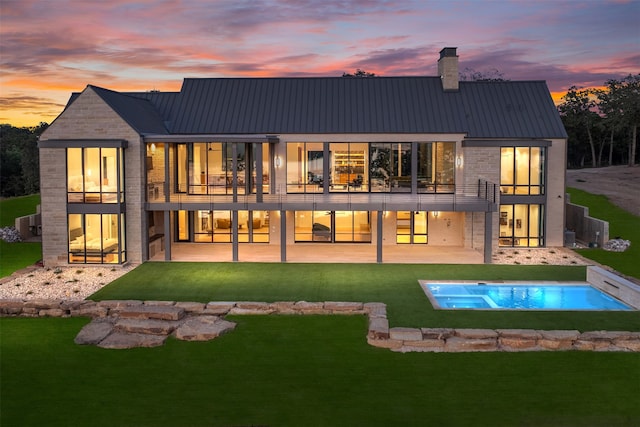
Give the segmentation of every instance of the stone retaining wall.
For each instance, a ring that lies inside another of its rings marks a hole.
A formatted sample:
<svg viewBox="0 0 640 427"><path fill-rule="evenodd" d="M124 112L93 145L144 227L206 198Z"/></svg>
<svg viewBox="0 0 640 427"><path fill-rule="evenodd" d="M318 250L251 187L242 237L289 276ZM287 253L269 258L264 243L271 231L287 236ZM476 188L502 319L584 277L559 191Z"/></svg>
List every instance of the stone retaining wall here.
<svg viewBox="0 0 640 427"><path fill-rule="evenodd" d="M612 331L600 331L580 332L576 330L478 329L454 328L419 328L389 327L385 303L337 302L234 302L212 302L208 303L124 300L95 302L88 300L76 301L54 300L0 300L0 316L41 317L69 317L80 316L93 318L96 324L92 327L105 335L127 332L137 335L167 336L172 333L179 339L195 340L199 333L193 320L201 319L200 325L214 331L203 335L204 339L212 339L220 335L220 320L213 318L229 315L268 315L272 314L297 315L319 314L324 315L368 315L367 341L370 345L398 352L461 352L500 351L511 352L559 350L640 352L640 332ZM75 342L87 344L97 344L83 337L81 332ZM147 345L161 345L165 339L155 339ZM108 331L103 327L108 323L112 324ZM111 348L128 348L112 344ZM143 324L135 324L136 319Z"/></svg>

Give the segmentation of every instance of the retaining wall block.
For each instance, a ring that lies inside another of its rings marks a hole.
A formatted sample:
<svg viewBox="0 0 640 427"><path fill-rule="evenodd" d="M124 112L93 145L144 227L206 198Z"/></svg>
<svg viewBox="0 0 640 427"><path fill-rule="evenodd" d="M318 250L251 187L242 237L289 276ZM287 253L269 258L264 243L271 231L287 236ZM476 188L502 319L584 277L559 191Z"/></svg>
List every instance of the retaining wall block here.
<svg viewBox="0 0 640 427"><path fill-rule="evenodd" d="M389 324L388 319L379 317L369 318L368 337L375 339L390 339Z"/></svg>
<svg viewBox="0 0 640 427"><path fill-rule="evenodd" d="M386 304L382 303L365 303L363 306L364 312L368 314L370 318L371 317L387 317Z"/></svg>
<svg viewBox="0 0 640 427"><path fill-rule="evenodd" d="M16 299L7 299L5 300L0 300L0 314L5 315L19 315L22 313L24 306L24 301Z"/></svg>
<svg viewBox="0 0 640 427"><path fill-rule="evenodd" d="M368 337L367 340L368 344L375 347L389 349L397 349L401 348L404 342L403 340L387 339L374 339Z"/></svg>
<svg viewBox="0 0 640 427"><path fill-rule="evenodd" d="M279 301L270 304L271 308L277 313L286 315L295 314L299 314L299 312L294 309L295 302L291 301Z"/></svg>
<svg viewBox="0 0 640 427"><path fill-rule="evenodd" d="M538 331L541 335L541 337L538 341L538 345L544 349L557 350L570 350L573 344L578 338L580 336L580 332L576 330L556 330L552 331Z"/></svg>
<svg viewBox="0 0 640 427"><path fill-rule="evenodd" d="M397 349L392 349L393 351L402 352L445 352L445 339L425 339L427 340L413 341L404 341L402 346Z"/></svg>
<svg viewBox="0 0 640 427"><path fill-rule="evenodd" d="M355 302L342 302L328 301L324 303L324 309L330 311L334 314L364 314L363 303Z"/></svg>
<svg viewBox="0 0 640 427"><path fill-rule="evenodd" d="M200 314L204 312L206 304L197 302L176 302L174 306L182 308L184 309L186 313Z"/></svg>
<svg viewBox="0 0 640 427"><path fill-rule="evenodd" d="M395 327L389 329L390 339L394 340L411 341L418 341L422 340L422 331L417 328Z"/></svg>
<svg viewBox="0 0 640 427"><path fill-rule="evenodd" d="M435 340L433 339L441 340L445 340L455 335L455 329L451 328L421 328L421 332L422 334L423 340Z"/></svg>
<svg viewBox="0 0 640 427"><path fill-rule="evenodd" d="M446 340L445 345L445 351L449 352L488 351L498 351L497 338L484 338L472 339L455 336Z"/></svg>
<svg viewBox="0 0 640 427"><path fill-rule="evenodd" d="M236 302L222 301L218 302L214 301L206 304L205 311L204 309L204 314L215 315L225 315L235 306Z"/></svg>

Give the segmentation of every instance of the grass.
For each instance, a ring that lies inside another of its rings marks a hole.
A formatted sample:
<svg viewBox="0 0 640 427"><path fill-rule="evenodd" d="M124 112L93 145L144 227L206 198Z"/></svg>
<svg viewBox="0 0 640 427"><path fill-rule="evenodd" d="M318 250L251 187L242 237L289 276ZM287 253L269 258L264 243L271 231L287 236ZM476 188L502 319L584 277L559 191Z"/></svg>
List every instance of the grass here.
<svg viewBox="0 0 640 427"><path fill-rule="evenodd" d="M640 408L636 399L640 382L640 359L637 354L583 352L504 353L413 353L401 354L368 346L365 341L366 321L365 316L236 316L237 330L210 342L185 342L169 339L164 346L150 349L110 350L74 345L73 338L88 319L32 319L0 318L2 356L0 363L2 374L0 425L46 426L184 426L393 426L447 425L452 426L628 426L640 424Z"/></svg>
<svg viewBox="0 0 640 427"><path fill-rule="evenodd" d="M13 272L33 264L42 258L42 247L41 243L26 242L18 243L10 243L0 240L0 277L8 276ZM28 196L18 197L0 200L0 227L13 226L15 223L15 218L35 213L37 204L40 204L40 195L37 194Z"/></svg>
<svg viewBox="0 0 640 427"><path fill-rule="evenodd" d="M607 265L622 273L636 278L640 278L640 237L640 218L612 204L605 196L592 194L573 188L567 188L572 203L588 207L590 216L609 222L609 238L621 237L626 240L630 240L632 244L628 250L622 253L606 251L600 248L594 249L580 249L575 251L580 254L601 264Z"/></svg>
<svg viewBox="0 0 640 427"><path fill-rule="evenodd" d="M640 312L571 312L551 311L547 312L503 311L456 311L434 310L418 283L418 279L519 280L555 280L568 281L585 279L585 267L575 266L479 265L319 264L205 263L173 263L145 263L110 284L89 298L96 300L126 299L212 302L213 301L346 301L385 302L387 306L389 320L392 326L423 327L530 328L536 329L619 330L640 330Z"/></svg>

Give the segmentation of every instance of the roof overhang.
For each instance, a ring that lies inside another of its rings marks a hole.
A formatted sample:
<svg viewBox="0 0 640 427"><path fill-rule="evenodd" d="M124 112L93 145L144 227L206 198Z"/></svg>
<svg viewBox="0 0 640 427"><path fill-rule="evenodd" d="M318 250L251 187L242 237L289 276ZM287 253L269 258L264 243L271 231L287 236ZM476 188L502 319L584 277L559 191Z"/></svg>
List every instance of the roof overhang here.
<svg viewBox="0 0 640 427"><path fill-rule="evenodd" d="M222 135L216 134L203 134L199 135L147 135L143 137L144 142L149 143L174 143L197 142L229 142L252 143L274 143L279 142L279 138L274 135L264 135L250 134L246 135L232 134L226 134Z"/></svg>
<svg viewBox="0 0 640 427"><path fill-rule="evenodd" d="M42 140L38 141L38 147L41 148L127 148L128 144L127 140L117 139L49 139L47 140Z"/></svg>
<svg viewBox="0 0 640 427"><path fill-rule="evenodd" d="M547 147L552 145L552 141L540 139L520 139L516 140L512 139L479 139L467 138L462 141L462 147L512 147L516 146L529 147Z"/></svg>

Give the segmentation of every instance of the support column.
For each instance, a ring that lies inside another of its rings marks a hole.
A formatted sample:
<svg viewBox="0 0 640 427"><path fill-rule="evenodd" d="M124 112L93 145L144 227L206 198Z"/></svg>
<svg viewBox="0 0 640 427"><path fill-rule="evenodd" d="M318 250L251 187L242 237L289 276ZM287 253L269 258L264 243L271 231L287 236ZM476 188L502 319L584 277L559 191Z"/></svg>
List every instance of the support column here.
<svg viewBox="0 0 640 427"><path fill-rule="evenodd" d="M484 264L490 264L492 260L492 248L493 236L492 225L493 221L492 220L492 216L493 216L491 211L484 213L485 217L485 221L484 246Z"/></svg>
<svg viewBox="0 0 640 427"><path fill-rule="evenodd" d="M383 223L383 211L377 211L377 225L376 223L377 231L376 243L377 259L377 263L383 263Z"/></svg>
<svg viewBox="0 0 640 427"><path fill-rule="evenodd" d="M253 159L256 163L256 182L252 183L256 186L256 199L258 203L263 202L263 164L262 160L263 156L263 147L262 143L257 143L255 153L255 159ZM251 177L251 173L249 171L249 178ZM248 144L246 145L250 147L252 145ZM248 190L251 192L251 189Z"/></svg>
<svg viewBox="0 0 640 427"><path fill-rule="evenodd" d="M165 239L164 243L165 261L171 261L171 245L172 241L171 232L171 218L170 211L166 210L164 212L164 239Z"/></svg>
<svg viewBox="0 0 640 427"><path fill-rule="evenodd" d="M286 249L287 240L286 225L286 211L282 210L280 212L280 238L281 258L281 262L287 262Z"/></svg>
<svg viewBox="0 0 640 427"><path fill-rule="evenodd" d="M232 214L232 258L233 262L238 262L239 258L238 249L238 226L239 228L238 219L238 211L233 209Z"/></svg>

